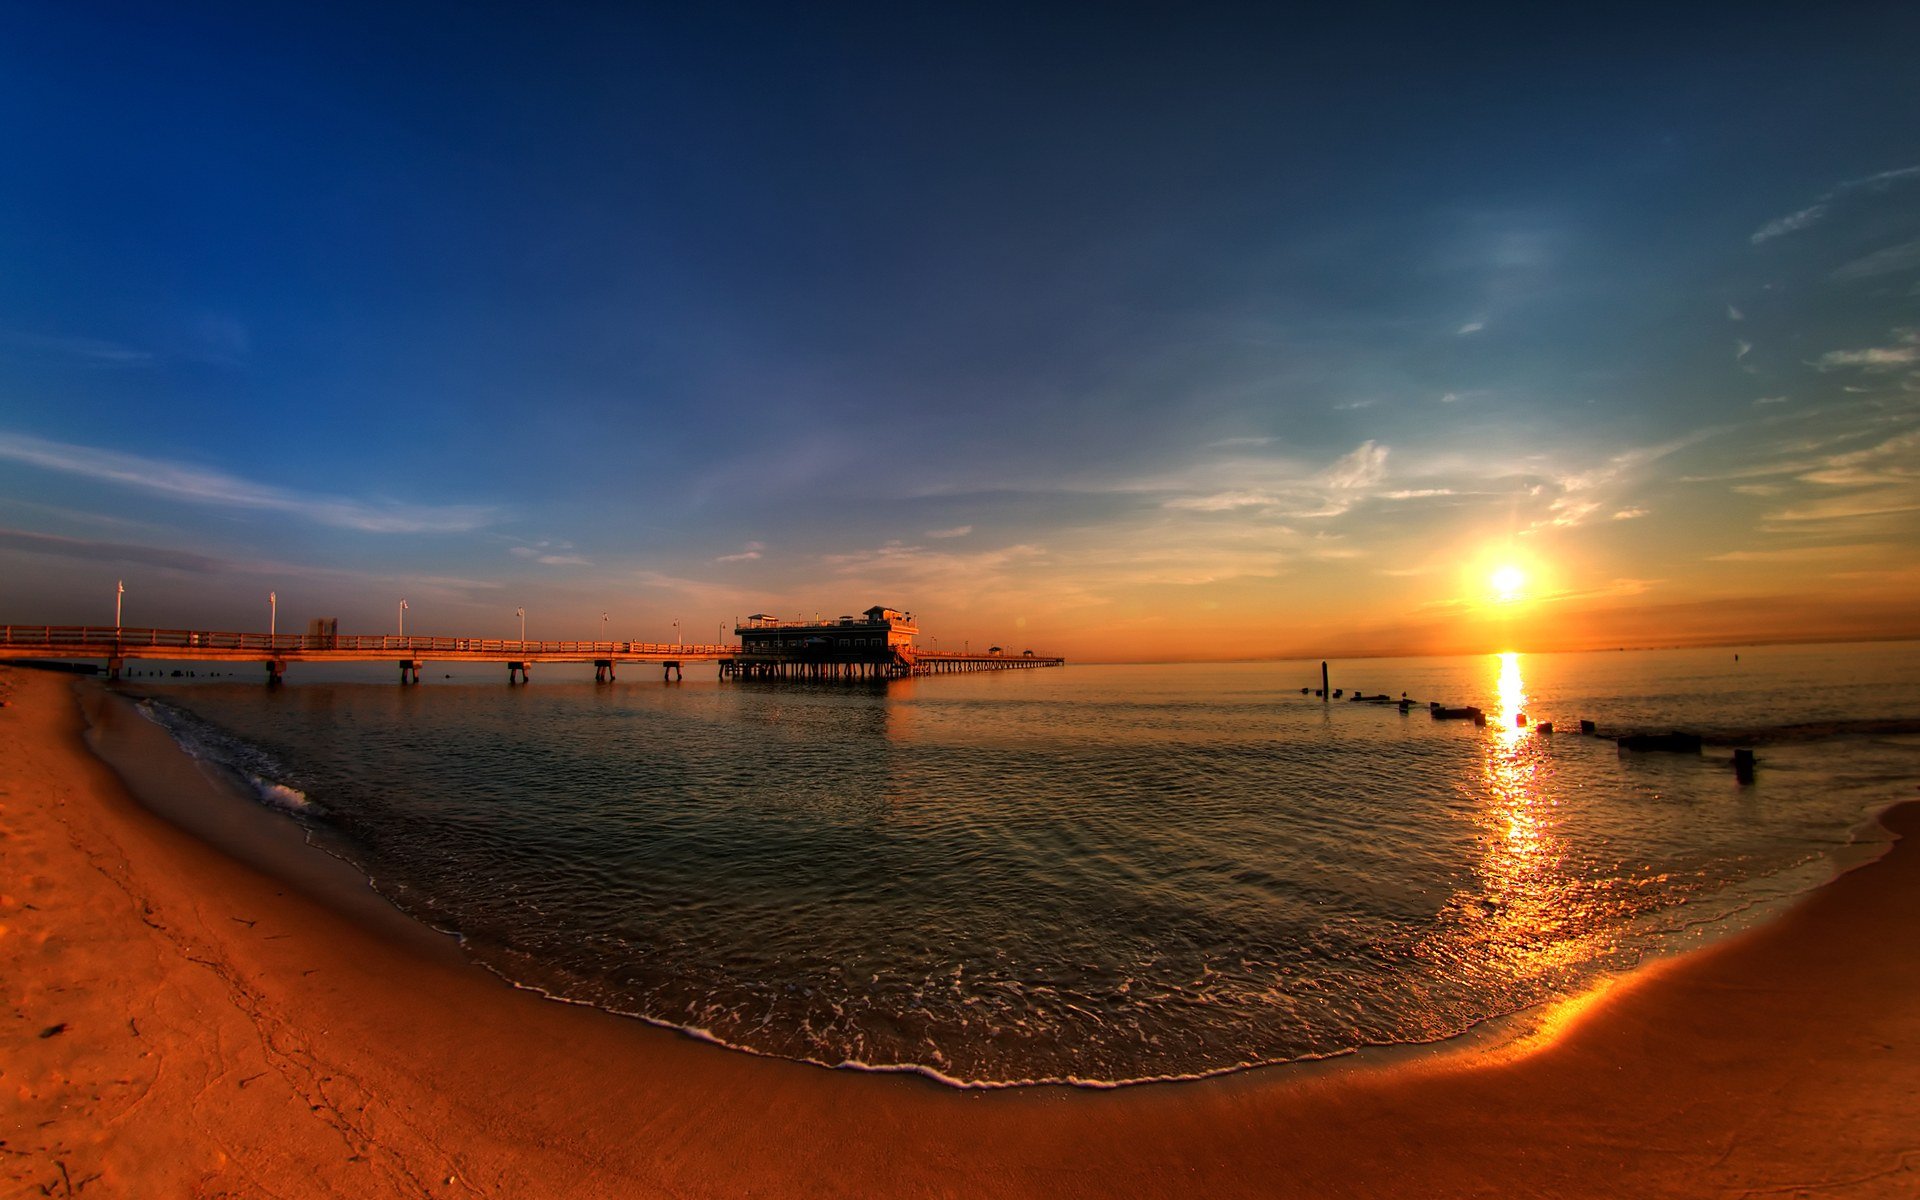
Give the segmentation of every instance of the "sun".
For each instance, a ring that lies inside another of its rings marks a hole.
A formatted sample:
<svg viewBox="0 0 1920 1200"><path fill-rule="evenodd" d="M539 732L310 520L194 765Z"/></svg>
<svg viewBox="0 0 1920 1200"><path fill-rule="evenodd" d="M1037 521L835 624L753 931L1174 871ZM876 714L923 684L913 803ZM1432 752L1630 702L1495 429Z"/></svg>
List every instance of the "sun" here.
<svg viewBox="0 0 1920 1200"><path fill-rule="evenodd" d="M1527 580L1526 574L1520 567L1510 564L1498 566L1490 575L1489 582L1495 596L1500 602L1510 602L1522 596Z"/></svg>

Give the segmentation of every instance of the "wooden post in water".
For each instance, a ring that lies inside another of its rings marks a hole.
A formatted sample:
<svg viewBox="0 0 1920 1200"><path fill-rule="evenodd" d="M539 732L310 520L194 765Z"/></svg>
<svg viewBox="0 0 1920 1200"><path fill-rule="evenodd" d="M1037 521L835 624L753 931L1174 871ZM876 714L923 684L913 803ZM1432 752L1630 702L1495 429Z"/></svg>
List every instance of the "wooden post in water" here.
<svg viewBox="0 0 1920 1200"><path fill-rule="evenodd" d="M1330 702L1331 694L1329 688L1329 672L1328 663L1323 660L1322 664L1322 684L1321 695L1324 702Z"/></svg>

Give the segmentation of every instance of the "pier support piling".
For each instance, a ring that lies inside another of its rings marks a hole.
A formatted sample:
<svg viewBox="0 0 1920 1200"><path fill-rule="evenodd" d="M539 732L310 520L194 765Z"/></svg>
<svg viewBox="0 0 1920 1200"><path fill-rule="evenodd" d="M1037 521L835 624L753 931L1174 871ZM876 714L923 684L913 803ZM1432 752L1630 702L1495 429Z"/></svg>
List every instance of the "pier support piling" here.
<svg viewBox="0 0 1920 1200"><path fill-rule="evenodd" d="M423 664L416 660L400 660L399 664L400 676L401 685L417 684L420 682L420 669Z"/></svg>
<svg viewBox="0 0 1920 1200"><path fill-rule="evenodd" d="M509 677L509 686L519 683L530 683L530 677L527 663L522 661L513 661L508 663Z"/></svg>
<svg viewBox="0 0 1920 1200"><path fill-rule="evenodd" d="M267 678L268 687L277 687L283 684L286 665L285 660L270 660L266 662Z"/></svg>
<svg viewBox="0 0 1920 1200"><path fill-rule="evenodd" d="M594 661L595 671L595 682L600 683L610 683L615 681L615 662L610 659L604 659Z"/></svg>

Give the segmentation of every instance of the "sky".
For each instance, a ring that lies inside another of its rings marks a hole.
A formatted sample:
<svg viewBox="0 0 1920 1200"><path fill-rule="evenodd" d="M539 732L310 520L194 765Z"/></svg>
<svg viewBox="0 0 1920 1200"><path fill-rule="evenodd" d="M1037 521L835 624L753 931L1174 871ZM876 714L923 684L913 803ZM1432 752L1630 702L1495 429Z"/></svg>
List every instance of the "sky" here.
<svg viewBox="0 0 1920 1200"><path fill-rule="evenodd" d="M1607 7L1080 5L6 5L0 24L0 623L108 623L123 579L126 625L264 630L273 591L283 632L325 615L350 632L424 634L515 637L600 637L708 641L750 613L835 616L882 604L914 611L927 641L1121 660L1473 652L1920 635L1920 7L1901 5Z"/></svg>

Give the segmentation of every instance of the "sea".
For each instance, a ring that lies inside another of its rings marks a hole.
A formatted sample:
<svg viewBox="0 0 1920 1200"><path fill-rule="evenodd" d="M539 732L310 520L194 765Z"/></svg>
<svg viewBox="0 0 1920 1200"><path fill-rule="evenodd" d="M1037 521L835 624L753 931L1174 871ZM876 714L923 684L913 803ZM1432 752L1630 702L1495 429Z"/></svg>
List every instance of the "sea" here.
<svg viewBox="0 0 1920 1200"><path fill-rule="evenodd" d="M661 678L637 664L606 685L578 670L538 667L531 685L507 686L504 670L427 666L423 685L400 687L389 669L292 666L284 688L179 663L193 675L146 671L121 687L214 777L303 827L312 845L355 864L382 896L518 987L630 1016L741 1050L839 1068L916 1072L955 1086L1120 1086L1447 1041L1519 1022L1619 974L1753 924L1884 844L1874 813L1920 792L1920 643L1344 660L1328 667L1339 698L1318 696L1320 662L1083 665L848 685ZM1607 734L1674 729L1706 735L1699 753L1623 751ZM1486 724L1431 717L1429 703L1481 707ZM1758 758L1748 783L1732 767L1737 747Z"/></svg>

